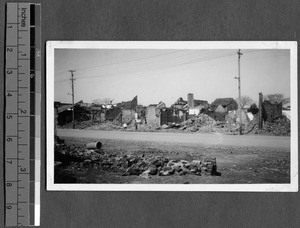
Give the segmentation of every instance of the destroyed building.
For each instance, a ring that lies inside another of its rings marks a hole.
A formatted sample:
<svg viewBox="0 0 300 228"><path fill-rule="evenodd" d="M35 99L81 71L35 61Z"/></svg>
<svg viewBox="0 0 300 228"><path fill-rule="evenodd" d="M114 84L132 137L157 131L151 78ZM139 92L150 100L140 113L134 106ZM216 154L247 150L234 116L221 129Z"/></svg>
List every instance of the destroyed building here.
<svg viewBox="0 0 300 228"><path fill-rule="evenodd" d="M213 102L210 104L211 111L205 113L216 120L221 121L225 121L226 114L230 111L239 109L238 108L238 105L236 101L232 98L218 98Z"/></svg>
<svg viewBox="0 0 300 228"><path fill-rule="evenodd" d="M187 103L188 107L188 111L190 115L198 115L204 111L204 110L208 109L209 105L209 103L207 101L203 100L198 100L194 99L194 95L191 93L190 92L187 96L188 100Z"/></svg>
<svg viewBox="0 0 300 228"><path fill-rule="evenodd" d="M146 119L146 124L152 124L150 125L160 126L161 124L161 109L166 107L165 103L161 102L158 104L152 104L147 107L145 115Z"/></svg>
<svg viewBox="0 0 300 228"><path fill-rule="evenodd" d="M57 122L59 126L62 126L72 122L73 120L73 105L71 104L58 102L54 102L54 108L56 109L57 117ZM74 116L75 122L79 122L83 121L90 120L91 116L91 114L88 108L83 106L81 106L81 102L77 102L74 106Z"/></svg>
<svg viewBox="0 0 300 228"><path fill-rule="evenodd" d="M233 111L229 111L228 114L225 115L225 121L230 124L235 124L240 123L240 111L238 110L231 110ZM246 110L242 109L241 112L241 119L243 124L244 124L248 123L250 119L249 118Z"/></svg>
<svg viewBox="0 0 300 228"><path fill-rule="evenodd" d="M123 104L122 109L122 123L128 123L134 119L135 119L136 108L137 106L138 101L137 100L137 96L136 96L131 100L133 101L128 101Z"/></svg>
<svg viewBox="0 0 300 228"><path fill-rule="evenodd" d="M185 108L188 102L186 101L181 97L172 105L171 104L171 108L182 109L184 109L184 106Z"/></svg>
<svg viewBox="0 0 300 228"><path fill-rule="evenodd" d="M99 105L92 104L89 108L91 114L91 118L92 122L96 122L101 123L105 121L105 109L103 109L103 107Z"/></svg>
<svg viewBox="0 0 300 228"><path fill-rule="evenodd" d="M98 104L90 103L86 103L81 100L77 104L86 110L88 110L87 116L88 114L93 123L97 122L100 123L105 121L105 116L106 106Z"/></svg>
<svg viewBox="0 0 300 228"><path fill-rule="evenodd" d="M105 111L105 119L106 121L110 121L115 123L118 124L116 123L121 123L122 121L122 109L119 107L114 107Z"/></svg>
<svg viewBox="0 0 300 228"><path fill-rule="evenodd" d="M161 125L165 125L163 124L169 125L175 123L175 124L179 124L187 120L187 111L183 109L173 108L162 108L161 110L160 121Z"/></svg>
<svg viewBox="0 0 300 228"><path fill-rule="evenodd" d="M135 118L137 120L140 122L140 121L144 121L146 117L146 111L147 107L141 105L137 105L136 109Z"/></svg>
<svg viewBox="0 0 300 228"><path fill-rule="evenodd" d="M220 105L227 111L236 110L238 109L238 105L236 101L232 98L218 98L213 102L211 104L211 109L214 110Z"/></svg>
<svg viewBox="0 0 300 228"><path fill-rule="evenodd" d="M262 114L263 120L269 122L273 122L274 118L280 116L282 116L282 103L272 103L271 101L265 100L262 105Z"/></svg>

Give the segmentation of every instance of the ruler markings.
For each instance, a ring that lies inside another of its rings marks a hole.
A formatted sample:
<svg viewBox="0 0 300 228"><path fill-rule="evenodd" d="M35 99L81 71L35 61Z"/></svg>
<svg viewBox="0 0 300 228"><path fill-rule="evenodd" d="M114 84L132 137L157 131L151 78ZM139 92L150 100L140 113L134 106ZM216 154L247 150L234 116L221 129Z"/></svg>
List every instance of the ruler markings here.
<svg viewBox="0 0 300 228"><path fill-rule="evenodd" d="M17 65L18 67L17 72L17 76L18 80L17 87L19 87L19 61L17 57ZM17 200L18 202L19 190L19 180L17 183ZM17 207L17 222L19 225L19 215L18 210L19 212L18 204ZM17 9L17 17L19 14L19 2L17 5L18 8ZM19 164L19 156L18 154L20 153L17 153L17 159L18 157L17 164L18 166ZM19 142L19 136L17 139L17 148L18 150ZM19 38L19 32L17 29L17 37ZM17 102L19 102L19 93L17 97ZM19 124L17 124L17 132L19 129ZM19 52L19 45L18 44L17 48ZM17 41L19 44L19 39L18 38ZM17 172L17 177L18 175L18 170ZM18 26L19 26L19 22L18 22ZM17 20L18 21L18 18Z"/></svg>
<svg viewBox="0 0 300 228"><path fill-rule="evenodd" d="M40 104L35 103L36 101L40 102L40 85L40 66L41 62L40 49L41 42L40 37L40 5L35 3L7 3L6 26L6 70L5 75L6 87L6 113L5 132L6 136L5 147L6 150L5 161L6 180L16 181L14 182L7 182L6 191L6 226L25 225L39 225L40 201L39 176L40 162L36 159L40 157L40 144L39 139L40 132L35 130L41 128L35 124L39 124ZM8 189L15 189L16 196L14 192ZM38 75L38 80L35 80Z"/></svg>

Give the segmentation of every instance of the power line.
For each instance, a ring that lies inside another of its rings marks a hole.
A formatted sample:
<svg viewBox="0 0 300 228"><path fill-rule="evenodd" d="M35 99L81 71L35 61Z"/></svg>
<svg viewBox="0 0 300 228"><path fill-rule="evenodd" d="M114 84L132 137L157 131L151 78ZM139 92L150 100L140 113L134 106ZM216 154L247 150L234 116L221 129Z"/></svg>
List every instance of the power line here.
<svg viewBox="0 0 300 228"><path fill-rule="evenodd" d="M76 68L77 72L87 71L92 70L96 70L100 68L111 66L115 66L121 64L127 63L131 64L130 63L137 65L138 63L139 65L140 66L144 64L150 64L156 62L163 62L164 59L159 59L159 57L166 56L171 54L178 53L186 52L188 50L181 50L179 51L175 51L158 55L151 56L149 57L134 59L114 63L98 65L99 66L86 67L80 68ZM170 60L179 59L192 54L189 53L185 53L187 54L173 57L172 56ZM56 76L61 75L66 73L63 70L62 72L58 72L57 71ZM152 59L155 58L153 62L147 61L150 59ZM211 52L213 50L203 50L207 52ZM196 57L191 56L191 58L193 58L194 59ZM206 53L205 52L203 57L205 57ZM199 55L199 53L195 53L198 55ZM129 65L127 64L125 67L126 67ZM216 51L219 52L219 50ZM194 50L189 50L192 51Z"/></svg>
<svg viewBox="0 0 300 228"><path fill-rule="evenodd" d="M230 53L225 53L222 51L218 50L211 53L207 54L204 56L197 57L193 56L188 57L190 58L179 59L180 62L184 61L183 63L179 63L171 59L171 63L169 59L169 65L167 62L167 64L163 61L159 60L158 64L162 64L165 66L161 66L159 69L155 69L155 71L164 69L172 67L172 68L190 64L193 64L206 61L227 57L232 56L235 54L230 51ZM122 73L115 76L118 76L126 74L132 74L132 70L135 73L139 73L147 71L149 71L150 70L146 68L152 63L146 62L146 65L140 64L136 66L132 67L125 66L123 67L118 67L118 70L123 72ZM77 77L77 79L86 79L95 78L99 78L101 77L98 72L96 75L86 75ZM67 79L64 79L60 80L55 81L58 82L69 80ZM109 77L113 77L115 75L109 75ZM134 67L138 69L139 70L135 70ZM129 70L131 72L125 72ZM101 73L105 73L103 70ZM176 56L178 57L176 58L180 57L182 56ZM145 68L147 69L142 69Z"/></svg>

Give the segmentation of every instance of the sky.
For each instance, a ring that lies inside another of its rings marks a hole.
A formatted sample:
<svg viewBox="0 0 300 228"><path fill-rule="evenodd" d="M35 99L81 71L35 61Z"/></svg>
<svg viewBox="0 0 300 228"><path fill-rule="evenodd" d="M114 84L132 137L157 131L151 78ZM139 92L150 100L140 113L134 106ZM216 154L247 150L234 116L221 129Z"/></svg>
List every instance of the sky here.
<svg viewBox="0 0 300 228"><path fill-rule="evenodd" d="M172 104L180 97L187 100L187 93L193 93L195 99L206 100L210 103L217 98L231 97L235 99L238 95L238 82L235 78L238 74L238 58L237 49L217 50L179 50L119 49L55 49L55 61L54 65L55 79L55 101L71 103L71 74L68 70L74 70L74 86L75 102L82 100L90 104L94 99L112 98L114 103L132 100L137 94L138 98L138 104L143 105L156 104L162 101L168 106ZM264 50L259 48L251 50L241 50L242 54L240 61L241 85L241 93L250 97L257 103L259 91L265 94L281 93L290 98L290 61L289 50L279 49Z"/></svg>

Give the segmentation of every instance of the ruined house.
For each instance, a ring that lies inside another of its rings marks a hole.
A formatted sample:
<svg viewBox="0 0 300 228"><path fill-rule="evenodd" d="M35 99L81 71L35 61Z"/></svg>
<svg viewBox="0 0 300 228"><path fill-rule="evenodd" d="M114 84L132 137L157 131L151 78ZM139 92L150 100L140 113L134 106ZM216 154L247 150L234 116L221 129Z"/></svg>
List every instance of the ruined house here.
<svg viewBox="0 0 300 228"><path fill-rule="evenodd" d="M127 124L134 119L135 119L136 108L138 103L137 98L137 96L135 96L132 100L132 101L123 102L122 109L122 123L127 123Z"/></svg>
<svg viewBox="0 0 300 228"><path fill-rule="evenodd" d="M240 123L240 111L238 110L231 110L233 111L229 111L227 115L226 113L225 120L225 121L229 123L230 124L235 124ZM242 109L241 111L241 115L242 123L245 124L249 122L249 118L246 110Z"/></svg>
<svg viewBox="0 0 300 228"><path fill-rule="evenodd" d="M150 125L159 126L161 125L161 109L165 108L166 107L165 103L161 102L158 104L152 104L147 107L145 114L146 120L146 124Z"/></svg>
<svg viewBox="0 0 300 228"><path fill-rule="evenodd" d="M171 108L182 109L184 109L185 105L186 106L188 102L182 99L184 98L180 97L172 106L171 104Z"/></svg>
<svg viewBox="0 0 300 228"><path fill-rule="evenodd" d="M218 98L213 102L211 104L211 108L213 111L218 108L219 104L220 105L227 111L236 110L238 109L238 105L236 101L232 98Z"/></svg>
<svg viewBox="0 0 300 228"><path fill-rule="evenodd" d="M205 114L209 115L209 116L218 121L225 121L225 118L228 112L233 110L237 110L238 109L238 105L236 101L232 98L218 98L213 102L211 103L210 107L211 111L206 111Z"/></svg>
<svg viewBox="0 0 300 228"><path fill-rule="evenodd" d="M56 110L57 116L58 114L57 120L57 124L60 126L62 126L72 122L73 120L73 105L71 104L58 102L54 102L54 106ZM81 102L79 102L74 105L74 117L76 122L80 122L90 120L91 118L90 112L88 108L84 106L81 105Z"/></svg>
<svg viewBox="0 0 300 228"><path fill-rule="evenodd" d="M208 109L209 105L207 101L203 100L198 100L194 99L194 95L191 93L190 92L187 96L188 99L187 103L188 107L188 111L190 115L198 115L204 111L204 110Z"/></svg>
<svg viewBox="0 0 300 228"><path fill-rule="evenodd" d="M147 107L141 105L137 105L136 109L135 118L138 122L143 121L145 121L146 115L146 113Z"/></svg>
<svg viewBox="0 0 300 228"><path fill-rule="evenodd" d="M226 113L227 112L227 108L222 105L219 104L214 110L215 113Z"/></svg>
<svg viewBox="0 0 300 228"><path fill-rule="evenodd" d="M108 121L109 121L113 122L117 124L122 122L122 109L119 107L114 107L105 111L105 120Z"/></svg>
<svg viewBox="0 0 300 228"><path fill-rule="evenodd" d="M171 123L179 124L187 120L188 115L187 110L175 108L162 108L161 111L160 120L160 124L162 125L167 124L165 125L173 124Z"/></svg>
<svg viewBox="0 0 300 228"><path fill-rule="evenodd" d="M91 118L92 122L96 122L99 123L105 122L105 112L106 110L101 106L100 105L92 104L89 108L91 114Z"/></svg>
<svg viewBox="0 0 300 228"><path fill-rule="evenodd" d="M282 115L282 103L273 103L267 100L265 100L262 105L262 114L263 120L269 122L273 122L274 118Z"/></svg>
<svg viewBox="0 0 300 228"><path fill-rule="evenodd" d="M106 121L105 120L105 111L107 110L106 106L98 104L90 103L84 103L82 100L77 103L77 104L83 108L87 110L88 110L88 114L93 123L98 122L98 123Z"/></svg>

